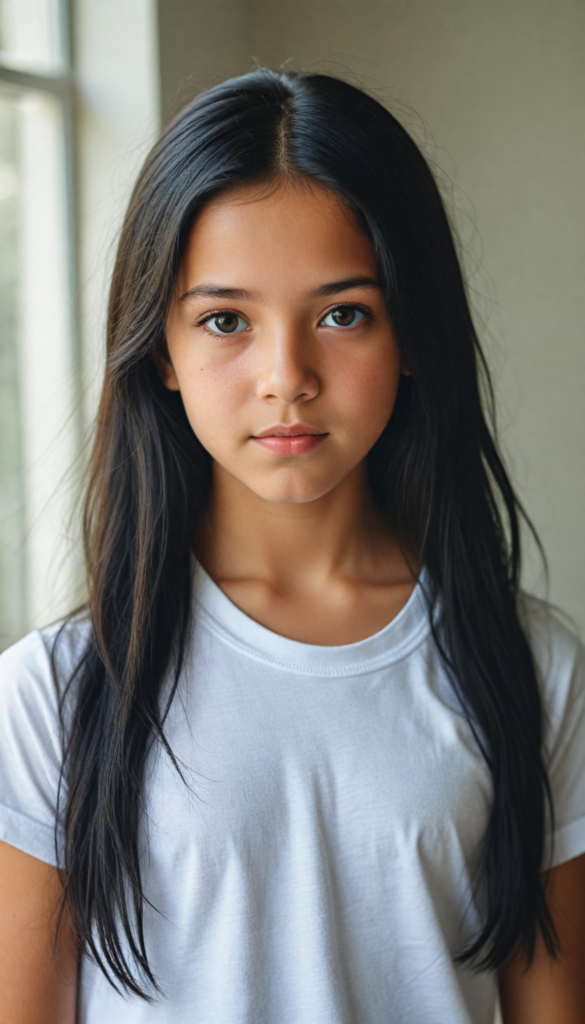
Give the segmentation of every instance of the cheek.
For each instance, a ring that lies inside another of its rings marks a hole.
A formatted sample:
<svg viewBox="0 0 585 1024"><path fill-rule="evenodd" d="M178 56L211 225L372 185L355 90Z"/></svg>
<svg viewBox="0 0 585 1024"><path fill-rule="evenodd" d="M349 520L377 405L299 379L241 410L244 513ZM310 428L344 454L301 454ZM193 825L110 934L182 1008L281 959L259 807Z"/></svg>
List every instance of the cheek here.
<svg viewBox="0 0 585 1024"><path fill-rule="evenodd" d="M379 435L386 424L393 410L400 377L400 356L396 353L366 353L362 358L347 358L337 361L335 368L331 373L331 393L335 395L335 403L342 417L347 423L359 428L360 433Z"/></svg>
<svg viewBox="0 0 585 1024"><path fill-rule="evenodd" d="M215 362L206 364L202 359L200 365L192 364L185 368L183 373L177 368L180 388L188 418L195 432L205 446L207 437L216 443L229 436L229 431L237 422L249 391L249 379L244 366L237 361L227 362L222 365Z"/></svg>

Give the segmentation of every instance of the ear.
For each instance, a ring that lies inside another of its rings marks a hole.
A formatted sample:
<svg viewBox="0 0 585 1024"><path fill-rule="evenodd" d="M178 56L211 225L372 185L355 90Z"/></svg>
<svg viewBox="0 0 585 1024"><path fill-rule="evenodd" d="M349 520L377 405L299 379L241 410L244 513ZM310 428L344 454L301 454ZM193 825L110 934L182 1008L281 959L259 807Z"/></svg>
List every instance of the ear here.
<svg viewBox="0 0 585 1024"><path fill-rule="evenodd" d="M401 355L400 371L401 375L407 376L411 376L412 372L405 361L404 357Z"/></svg>
<svg viewBox="0 0 585 1024"><path fill-rule="evenodd" d="M156 349L153 356L153 359L157 373L161 381L166 388L172 391L179 391L180 389L178 380L173 366L169 358L158 349Z"/></svg>

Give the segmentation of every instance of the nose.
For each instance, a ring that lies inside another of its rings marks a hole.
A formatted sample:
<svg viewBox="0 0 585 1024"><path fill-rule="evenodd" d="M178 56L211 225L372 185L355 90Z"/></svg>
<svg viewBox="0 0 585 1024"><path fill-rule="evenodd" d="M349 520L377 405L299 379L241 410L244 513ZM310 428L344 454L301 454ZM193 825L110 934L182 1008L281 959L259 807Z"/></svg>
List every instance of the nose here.
<svg viewBox="0 0 585 1024"><path fill-rule="evenodd" d="M258 379L258 396L264 400L276 400L286 404L309 401L318 395L320 387L319 378L315 365L315 351L309 340L303 337L302 332L291 329L282 329L274 332L262 347L261 357L262 361Z"/></svg>

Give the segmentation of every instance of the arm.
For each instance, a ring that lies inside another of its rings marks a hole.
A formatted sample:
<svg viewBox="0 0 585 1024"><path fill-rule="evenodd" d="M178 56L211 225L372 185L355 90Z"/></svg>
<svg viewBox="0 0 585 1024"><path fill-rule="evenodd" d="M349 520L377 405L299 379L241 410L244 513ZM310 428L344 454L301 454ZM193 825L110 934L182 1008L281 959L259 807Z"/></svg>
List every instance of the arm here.
<svg viewBox="0 0 585 1024"><path fill-rule="evenodd" d="M0 842L0 1021L4 1024L76 1024L77 957L69 920L64 919L56 957L54 950L54 916L61 892L61 884L58 870L4 842Z"/></svg>
<svg viewBox="0 0 585 1024"><path fill-rule="evenodd" d="M585 1019L585 854L554 868L551 872L547 898L560 943L560 951L557 961L550 961L539 935L533 963L527 972L520 958L500 973L500 992L504 1024L568 1024L581 1024Z"/></svg>

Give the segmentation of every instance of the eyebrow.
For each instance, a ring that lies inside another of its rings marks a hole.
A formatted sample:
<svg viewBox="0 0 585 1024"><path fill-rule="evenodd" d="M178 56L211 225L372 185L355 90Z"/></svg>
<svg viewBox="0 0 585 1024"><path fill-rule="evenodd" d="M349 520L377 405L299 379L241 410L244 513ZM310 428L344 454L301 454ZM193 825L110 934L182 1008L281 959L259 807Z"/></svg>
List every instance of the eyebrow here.
<svg viewBox="0 0 585 1024"><path fill-rule="evenodd" d="M210 296L237 300L252 301L258 298L257 294L248 290L234 287L224 287L210 283L204 283L188 290L179 298L181 302L191 297L198 296ZM356 287L367 287L380 289L381 285L378 280L361 275L321 285L311 293L309 297L324 297L331 296Z"/></svg>
<svg viewBox="0 0 585 1024"><path fill-rule="evenodd" d="M190 289L181 296L179 301L182 301L193 296L212 296L220 298L224 298L239 299L251 301L256 298L255 294L245 289L229 287L224 287L212 284L201 284Z"/></svg>
<svg viewBox="0 0 585 1024"><path fill-rule="evenodd" d="M379 289L381 286L378 280L360 275L358 276L322 285L311 294L316 297L324 297L333 295L343 291L358 287L371 287Z"/></svg>

